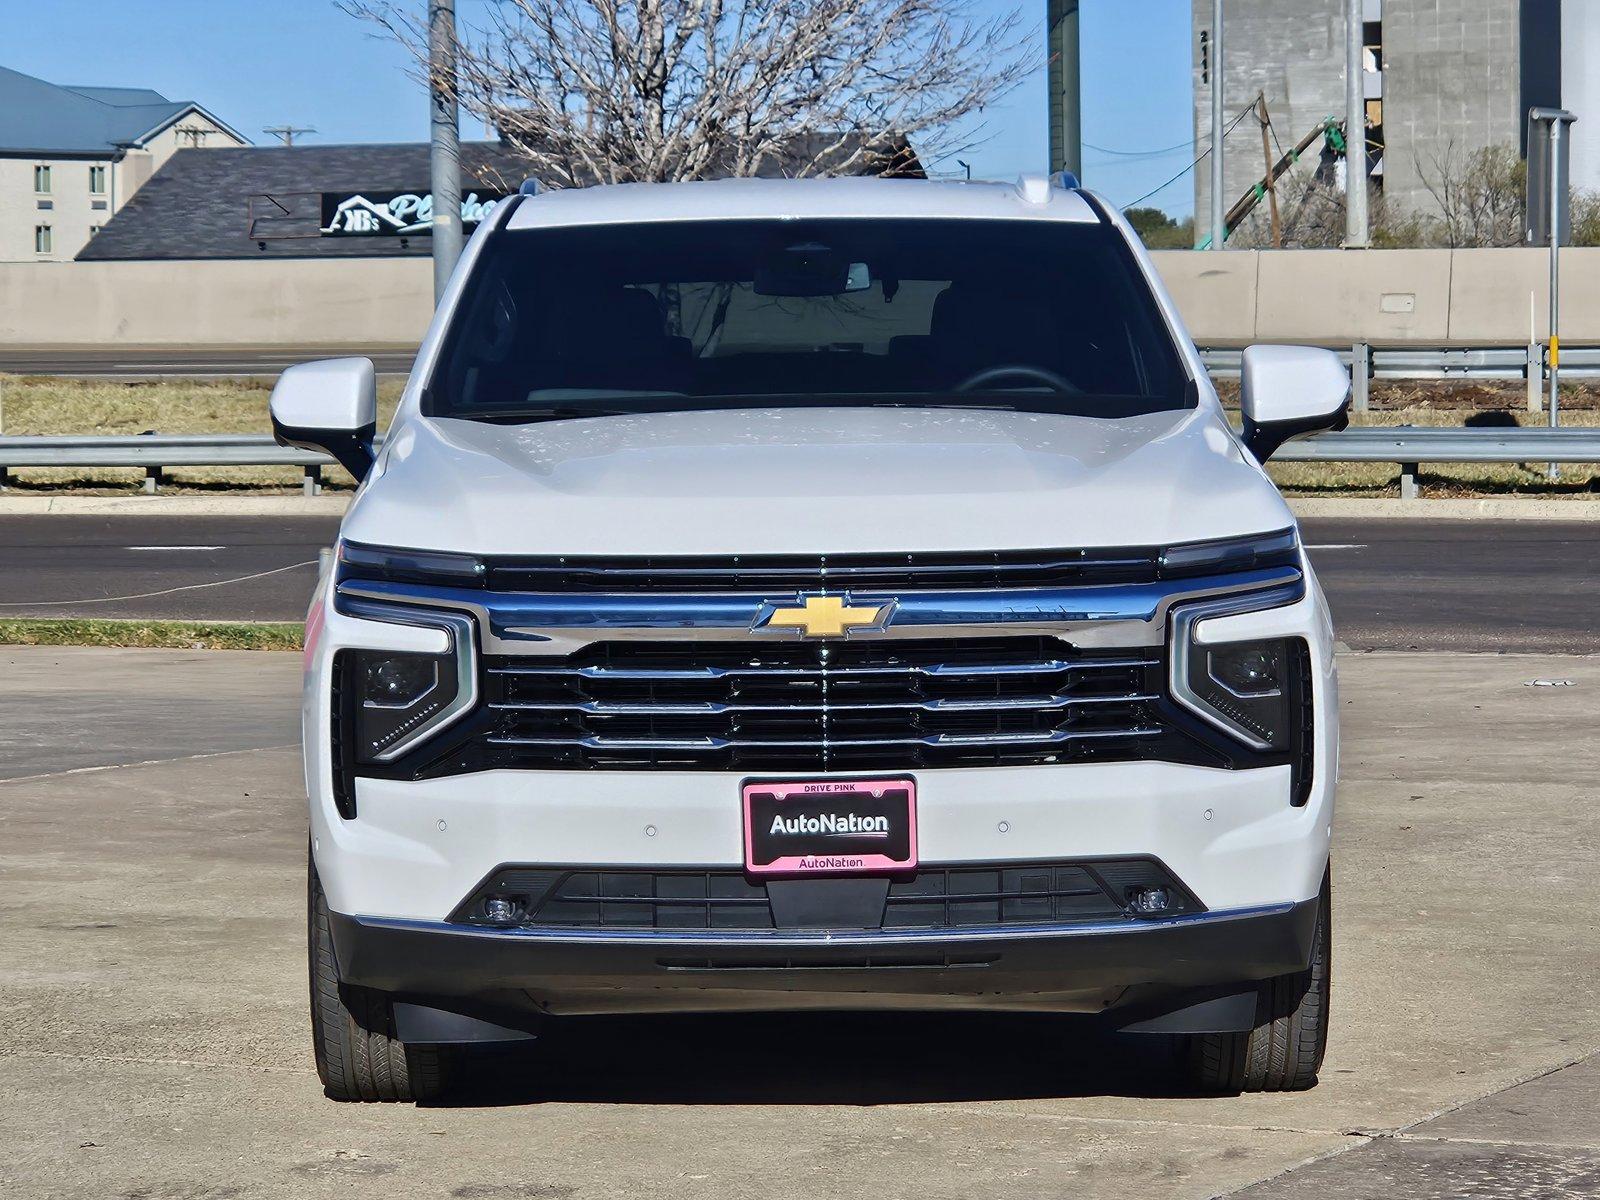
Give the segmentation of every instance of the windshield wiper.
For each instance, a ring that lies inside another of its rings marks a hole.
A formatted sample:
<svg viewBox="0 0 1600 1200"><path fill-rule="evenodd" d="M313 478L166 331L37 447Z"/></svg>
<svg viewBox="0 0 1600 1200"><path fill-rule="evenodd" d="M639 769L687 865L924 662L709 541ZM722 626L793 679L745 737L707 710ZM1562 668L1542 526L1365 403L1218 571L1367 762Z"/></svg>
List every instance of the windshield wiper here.
<svg viewBox="0 0 1600 1200"><path fill-rule="evenodd" d="M628 415L638 415L651 410L626 409L589 406L547 406L543 407L509 410L492 410L479 413L461 413L451 414L467 419L496 424L520 424L551 420L559 420Z"/></svg>

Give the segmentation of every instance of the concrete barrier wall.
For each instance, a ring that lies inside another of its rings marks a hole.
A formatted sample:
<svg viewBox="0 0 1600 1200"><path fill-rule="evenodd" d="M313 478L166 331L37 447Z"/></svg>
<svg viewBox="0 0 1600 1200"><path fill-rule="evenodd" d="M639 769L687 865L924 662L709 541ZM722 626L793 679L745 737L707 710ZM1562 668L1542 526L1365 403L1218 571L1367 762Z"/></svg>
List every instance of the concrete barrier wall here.
<svg viewBox="0 0 1600 1200"><path fill-rule="evenodd" d="M403 346L419 341L431 312L431 265L426 258L407 259L60 263L0 263L0 343L16 346L181 345ZM1466 250L1159 252L1153 256L1197 342L1238 346L1254 341L1444 345L1526 344L1529 333L1529 295L1534 295L1537 336L1546 337L1547 254L1534 249ZM1562 338L1572 344L1600 344L1600 247L1564 252Z"/></svg>
<svg viewBox="0 0 1600 1200"><path fill-rule="evenodd" d="M1548 335L1548 253L1533 249L1440 250L1157 252L1153 257L1194 336L1201 344L1242 345L1253 341L1446 345L1523 345L1529 340L1531 294L1535 334L1540 341ZM1600 344L1600 248L1566 249L1562 255L1562 337L1571 344Z"/></svg>
<svg viewBox="0 0 1600 1200"><path fill-rule="evenodd" d="M426 257L358 260L0 263L0 343L31 346L76 345L415 345L422 337L432 310L432 264Z"/></svg>

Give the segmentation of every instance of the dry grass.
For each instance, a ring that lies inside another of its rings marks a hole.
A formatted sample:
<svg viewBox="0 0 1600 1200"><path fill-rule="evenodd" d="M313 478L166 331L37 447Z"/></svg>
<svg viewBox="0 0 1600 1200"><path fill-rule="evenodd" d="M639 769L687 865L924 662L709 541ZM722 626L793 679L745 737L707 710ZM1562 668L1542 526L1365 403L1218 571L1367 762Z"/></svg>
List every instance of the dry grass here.
<svg viewBox="0 0 1600 1200"><path fill-rule="evenodd" d="M264 380L173 380L149 383L0 376L0 433L19 435L83 434L92 435L271 433L267 404L272 384ZM193 491L288 491L298 487L302 476L299 468L192 468L175 468L169 476L172 488ZM137 491L143 483L143 471L125 468L78 469L43 468L14 471L11 482L21 490ZM396 380L379 380L379 428L385 428L398 402L402 385ZM338 467L325 471L325 483L334 488L352 488L352 480Z"/></svg>
<svg viewBox="0 0 1600 1200"><path fill-rule="evenodd" d="M177 380L147 383L0 377L0 432L12 434L269 433L267 407L270 383L250 380ZM1543 424L1543 417L1527 414L1521 384L1385 383L1371 388L1372 412L1358 416L1357 424L1455 426L1471 423ZM1600 490L1600 469L1586 464L1564 465L1559 483L1547 481L1543 465L1443 464L1427 467L1418 478L1427 496L1505 495L1588 496ZM1290 494L1398 496L1398 466L1387 464L1283 464L1271 466L1272 477ZM300 471L292 468L182 468L172 471L168 486L179 491L290 491L299 487ZM11 483L21 490L68 490L107 493L134 492L142 485L142 472L130 469L40 469L14 471ZM1569 386L1563 393L1563 422L1571 425L1600 426L1600 386ZM380 429L387 424L399 399L400 382L380 381ZM347 489L352 483L338 467L327 470L328 486ZM1219 384L1225 403L1236 403L1236 383Z"/></svg>
<svg viewBox="0 0 1600 1200"><path fill-rule="evenodd" d="M300 650L303 646L303 628L300 624L114 620L46 619L0 619L0 645L75 645L148 648L273 650L278 651Z"/></svg>

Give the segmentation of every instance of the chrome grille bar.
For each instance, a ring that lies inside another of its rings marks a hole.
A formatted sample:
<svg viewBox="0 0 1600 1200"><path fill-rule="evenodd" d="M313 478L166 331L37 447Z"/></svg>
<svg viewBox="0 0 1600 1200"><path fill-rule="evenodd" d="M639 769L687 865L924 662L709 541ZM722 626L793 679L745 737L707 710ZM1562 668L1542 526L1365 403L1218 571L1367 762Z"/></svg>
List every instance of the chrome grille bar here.
<svg viewBox="0 0 1600 1200"><path fill-rule="evenodd" d="M647 668L589 665L575 668L562 666L515 666L490 668L493 674L519 676L575 676L598 680L700 680L747 676L777 676L810 678L879 675L991 675L1044 674L1107 668L1140 668L1158 665L1158 660L1144 656L1079 662L1052 660L1017 663L974 664L896 664L873 666L792 667L783 665L762 666L671 668Z"/></svg>
<svg viewBox="0 0 1600 1200"><path fill-rule="evenodd" d="M758 739L723 738L711 736L676 738L663 737L633 738L593 735L580 738L540 738L500 734L486 739L490 744L512 746L578 747L597 750L712 750L745 747L760 749L817 749L818 740ZM1139 738L1157 736L1164 731L1158 727L1134 727L1102 730L1054 730L1037 733L938 734L915 738L828 738L825 744L837 747L953 746L1004 744L1059 744L1085 739Z"/></svg>
<svg viewBox="0 0 1600 1200"><path fill-rule="evenodd" d="M808 704L768 704L705 702L698 703L585 701L581 702L532 702L500 701L489 704L491 709L515 712L565 711L596 715L708 715L745 712L818 713L827 712L919 710L929 712L951 711L1060 710L1077 705L1114 704L1153 701L1157 698L1153 693L1080 697L1056 695L983 699L943 699L903 702Z"/></svg>

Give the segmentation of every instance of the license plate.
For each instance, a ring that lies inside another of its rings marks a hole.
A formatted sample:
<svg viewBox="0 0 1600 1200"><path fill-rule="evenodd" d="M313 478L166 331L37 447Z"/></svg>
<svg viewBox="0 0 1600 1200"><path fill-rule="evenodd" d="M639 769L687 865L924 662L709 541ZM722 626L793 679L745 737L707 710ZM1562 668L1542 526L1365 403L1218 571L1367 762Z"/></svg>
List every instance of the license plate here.
<svg viewBox="0 0 1600 1200"><path fill-rule="evenodd" d="M868 780L790 781L746 781L742 788L744 816L746 870L753 875L880 874L913 869L917 863L915 781L906 777Z"/></svg>

